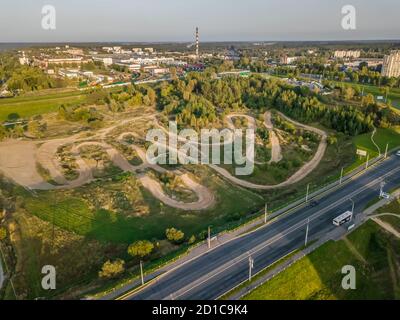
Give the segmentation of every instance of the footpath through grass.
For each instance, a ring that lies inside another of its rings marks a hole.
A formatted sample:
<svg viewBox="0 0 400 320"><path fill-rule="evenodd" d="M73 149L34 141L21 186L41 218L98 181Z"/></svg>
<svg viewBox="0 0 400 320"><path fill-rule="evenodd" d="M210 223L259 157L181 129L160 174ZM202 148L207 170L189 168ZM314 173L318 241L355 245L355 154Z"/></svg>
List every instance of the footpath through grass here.
<svg viewBox="0 0 400 320"><path fill-rule="evenodd" d="M269 281L244 297L244 300L315 300L338 299L342 300L363 299L393 299L400 298L400 271L397 267L400 262L400 241L382 230L376 223L369 221L350 235L344 240L337 242L330 241L309 255L303 258ZM356 290L344 290L341 284L344 276L341 271L345 265L355 266L356 272Z"/></svg>

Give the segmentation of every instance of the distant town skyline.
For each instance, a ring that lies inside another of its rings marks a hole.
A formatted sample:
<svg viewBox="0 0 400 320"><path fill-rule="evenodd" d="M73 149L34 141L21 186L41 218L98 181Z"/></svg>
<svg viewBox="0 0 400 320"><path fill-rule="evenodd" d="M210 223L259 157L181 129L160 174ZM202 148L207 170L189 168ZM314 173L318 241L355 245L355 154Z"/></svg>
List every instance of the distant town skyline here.
<svg viewBox="0 0 400 320"><path fill-rule="evenodd" d="M3 0L0 12L0 42L173 42L187 42L194 41L195 26L200 27L200 40L204 42L223 41L279 41L390 40L399 39L400 21L397 16L400 9L400 2L396 0L381 0L378 6L375 0L337 0L332 1L316 0L248 0L244 2L233 0L204 0L200 1L188 0L87 0L83 1L73 0L34 0ZM352 4L357 10L357 30L344 30L341 25L342 16L341 9L346 4ZM53 5L56 10L56 30L44 30L41 25L42 15L41 10L44 5Z"/></svg>

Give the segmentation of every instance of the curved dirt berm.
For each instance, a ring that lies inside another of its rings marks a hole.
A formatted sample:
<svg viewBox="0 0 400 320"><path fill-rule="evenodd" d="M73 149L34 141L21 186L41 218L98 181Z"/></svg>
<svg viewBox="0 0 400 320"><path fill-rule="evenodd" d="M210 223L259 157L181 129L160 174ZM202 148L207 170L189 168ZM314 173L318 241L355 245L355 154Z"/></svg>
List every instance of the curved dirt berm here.
<svg viewBox="0 0 400 320"><path fill-rule="evenodd" d="M230 181L238 185L246 188L262 190L267 190L284 187L291 185L300 181L308 175L318 166L324 155L327 147L327 134L322 130L309 126L302 124L291 119L283 114L278 112L280 116L293 123L298 127L314 132L321 136L321 141L315 154L314 157L301 168L287 180L279 184L275 185L261 185L252 183L238 178L234 176L228 171L225 169L215 165L210 165L210 167L216 171L225 178Z"/></svg>
<svg viewBox="0 0 400 320"><path fill-rule="evenodd" d="M272 163L277 163L281 161L283 159L282 152L279 139L277 135L274 130L274 127L271 120L271 113L272 112L268 111L264 114L264 124L267 129L269 132L269 137L271 144L271 160L269 161L270 165Z"/></svg>
<svg viewBox="0 0 400 320"><path fill-rule="evenodd" d="M210 207L214 204L214 197L209 189L199 184L192 179L186 174L180 176L185 185L190 189L197 195L198 199L196 202L188 203L183 202L175 200L166 195L160 183L147 175L139 177L139 179L143 186L152 193L153 196L158 199L165 204L169 206L183 210L190 211L197 211L204 210Z"/></svg>

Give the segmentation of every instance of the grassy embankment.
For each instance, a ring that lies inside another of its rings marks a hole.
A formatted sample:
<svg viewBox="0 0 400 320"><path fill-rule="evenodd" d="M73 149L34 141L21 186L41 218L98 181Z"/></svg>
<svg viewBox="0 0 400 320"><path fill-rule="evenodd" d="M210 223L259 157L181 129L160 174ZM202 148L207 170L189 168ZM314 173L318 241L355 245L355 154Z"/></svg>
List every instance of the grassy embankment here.
<svg viewBox="0 0 400 320"><path fill-rule="evenodd" d="M389 144L389 150L396 148L400 146L400 134L398 130L394 129L387 129L379 128L376 133L374 137L374 141L379 147L381 154L384 154L386 149L386 145ZM367 133L354 137L353 141L356 148L362 150L366 151L369 155L370 160L374 158L379 155L377 148L371 139L372 133ZM350 166L346 169L346 173L366 162L366 157L359 157L358 155L356 161Z"/></svg>

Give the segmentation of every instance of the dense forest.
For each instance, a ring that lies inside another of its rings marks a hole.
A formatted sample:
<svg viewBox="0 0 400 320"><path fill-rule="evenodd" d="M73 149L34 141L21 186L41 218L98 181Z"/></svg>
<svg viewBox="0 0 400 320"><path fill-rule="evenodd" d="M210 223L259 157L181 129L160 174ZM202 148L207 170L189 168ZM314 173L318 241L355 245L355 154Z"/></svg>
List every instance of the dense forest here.
<svg viewBox="0 0 400 320"><path fill-rule="evenodd" d="M370 131L375 126L388 126L393 122L398 123L399 119L390 109L370 101L360 108L349 106L339 106L323 102L324 98L306 88L293 87L279 81L256 76L249 78L242 78L230 77L222 79L213 79L212 75L193 73L184 80L179 79L169 83L163 83L157 88L158 98L158 108L170 115L175 116L179 125L189 125L196 128L207 126L217 121L219 115L235 110L246 108L258 110L268 107L273 107L300 121L307 122L319 122L328 127L350 135L356 135Z"/></svg>
<svg viewBox="0 0 400 320"><path fill-rule="evenodd" d="M11 55L4 54L0 56L0 85L5 83L10 91L31 91L52 88L63 86L63 81L53 79L46 74L39 68L26 65L21 65L16 57Z"/></svg>

